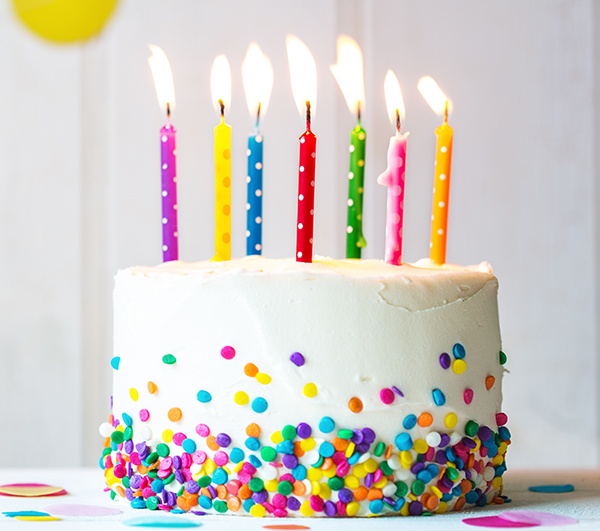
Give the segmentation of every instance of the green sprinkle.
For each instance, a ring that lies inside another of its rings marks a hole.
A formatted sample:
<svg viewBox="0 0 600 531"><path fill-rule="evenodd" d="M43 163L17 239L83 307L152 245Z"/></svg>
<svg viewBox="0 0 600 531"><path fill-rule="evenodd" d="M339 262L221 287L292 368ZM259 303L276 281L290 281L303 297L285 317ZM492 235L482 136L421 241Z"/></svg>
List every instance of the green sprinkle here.
<svg viewBox="0 0 600 531"><path fill-rule="evenodd" d="M454 482L459 476L459 474L458 470L452 467L448 467L446 470L445 474L448 479Z"/></svg>
<svg viewBox="0 0 600 531"><path fill-rule="evenodd" d="M123 433L124 439L127 440L131 440L133 436L133 429L129 426L127 427L126 427Z"/></svg>
<svg viewBox="0 0 600 531"><path fill-rule="evenodd" d="M499 361L501 365L503 365L507 362L507 358L506 354L502 351L500 351L499 354Z"/></svg>
<svg viewBox="0 0 600 531"><path fill-rule="evenodd" d="M328 484L332 491L337 491L341 490L344 486L344 479L337 476L333 476L328 480Z"/></svg>
<svg viewBox="0 0 600 531"><path fill-rule="evenodd" d="M170 453L170 450L168 445L163 443L157 444L156 451L160 457L168 457Z"/></svg>
<svg viewBox="0 0 600 531"><path fill-rule="evenodd" d="M175 356L171 354L167 354L162 357L163 364L164 363L170 365L172 365L176 363L176 361L177 361Z"/></svg>
<svg viewBox="0 0 600 531"><path fill-rule="evenodd" d="M213 502L213 507L217 512L221 513L225 513L228 510L226 502L222 500L217 500Z"/></svg>
<svg viewBox="0 0 600 531"><path fill-rule="evenodd" d="M340 439L344 439L348 440L352 438L354 434L353 430L347 429L340 429L337 434Z"/></svg>
<svg viewBox="0 0 600 531"><path fill-rule="evenodd" d="M413 483L411 487L411 490L414 495L419 496L423 493L425 489L425 485L423 481L416 479Z"/></svg>
<svg viewBox="0 0 600 531"><path fill-rule="evenodd" d="M297 431L295 427L292 425L287 425L282 429L281 434L284 440L289 440L291 441L295 439L297 435Z"/></svg>
<svg viewBox="0 0 600 531"><path fill-rule="evenodd" d="M159 456L160 455L156 452L152 452L147 456L145 460L147 464L152 464L158 460Z"/></svg>
<svg viewBox="0 0 600 531"><path fill-rule="evenodd" d="M162 480L164 485L167 485L173 482L175 478L175 477L174 473L172 473L164 479Z"/></svg>
<svg viewBox="0 0 600 531"><path fill-rule="evenodd" d="M146 500L146 507L151 510L156 510L159 504L159 499L155 496L149 496Z"/></svg>
<svg viewBox="0 0 600 531"><path fill-rule="evenodd" d="M130 478L126 476L122 478L122 484L125 488L129 488L130 486Z"/></svg>
<svg viewBox="0 0 600 531"><path fill-rule="evenodd" d="M106 457L107 455L111 454L112 451L110 447L107 447L103 449L102 453L102 457ZM112 440L112 437L111 438Z"/></svg>
<svg viewBox="0 0 600 531"><path fill-rule="evenodd" d="M389 476L389 475L393 474L393 470L386 461L384 461L380 463L379 467L385 476Z"/></svg>
<svg viewBox="0 0 600 531"><path fill-rule="evenodd" d="M147 473L148 477L152 478L153 479L157 479L158 477L158 471L154 469L153 470L149 470Z"/></svg>
<svg viewBox="0 0 600 531"><path fill-rule="evenodd" d="M278 493L282 495L287 496L292 493L293 487L292 483L288 481L281 481L278 485L277 489Z"/></svg>
<svg viewBox="0 0 600 531"><path fill-rule="evenodd" d="M111 489L110 492L110 496L113 501L116 497L116 492Z"/></svg>
<svg viewBox="0 0 600 531"><path fill-rule="evenodd" d="M378 457L379 457L384 453L386 446L384 442L379 442L376 447L374 451L374 455Z"/></svg>
<svg viewBox="0 0 600 531"><path fill-rule="evenodd" d="M111 435L111 441L116 444L122 444L124 440L124 436L123 432L119 431L114 431Z"/></svg>
<svg viewBox="0 0 600 531"><path fill-rule="evenodd" d="M469 437L473 437L477 435L479 428L479 424L474 421L471 420L466 423L465 428L465 432Z"/></svg>
<svg viewBox="0 0 600 531"><path fill-rule="evenodd" d="M395 482L396 487L397 489L395 494L399 497L405 497L408 493L409 489L405 482L399 480Z"/></svg>
<svg viewBox="0 0 600 531"><path fill-rule="evenodd" d="M263 460L267 462L271 462L275 460L277 456L277 452L275 448L268 446L263 446L260 451L260 454Z"/></svg>
<svg viewBox="0 0 600 531"><path fill-rule="evenodd" d="M319 468L323 465L324 461L324 460L323 456L319 456L319 458L315 463L310 466L313 468Z"/></svg>
<svg viewBox="0 0 600 531"><path fill-rule="evenodd" d="M185 490L185 486L181 486L181 487L177 493L177 495L178 497L183 495L181 494L183 494Z"/></svg>
<svg viewBox="0 0 600 531"><path fill-rule="evenodd" d="M248 484L249 487L252 492L258 492L262 491L264 487L264 483L262 479L258 478L254 477L256 478L252 478Z"/></svg>
<svg viewBox="0 0 600 531"><path fill-rule="evenodd" d="M207 475L205 475L197 480L198 485L202 488L207 487L211 482L211 477Z"/></svg>

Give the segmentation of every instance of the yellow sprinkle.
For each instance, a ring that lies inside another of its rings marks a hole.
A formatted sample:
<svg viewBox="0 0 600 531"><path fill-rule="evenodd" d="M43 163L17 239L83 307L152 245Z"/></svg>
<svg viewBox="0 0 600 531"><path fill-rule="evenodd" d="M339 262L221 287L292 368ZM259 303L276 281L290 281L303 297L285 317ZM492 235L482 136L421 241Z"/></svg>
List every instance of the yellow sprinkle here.
<svg viewBox="0 0 600 531"><path fill-rule="evenodd" d="M346 458L350 458L353 454L355 449L355 443L351 441L348 446L345 453Z"/></svg>
<svg viewBox="0 0 600 531"><path fill-rule="evenodd" d="M351 501L346 507L346 514L349 516L355 516L358 512L360 508L360 504L355 501Z"/></svg>
<svg viewBox="0 0 600 531"><path fill-rule="evenodd" d="M438 499L442 497L443 495L443 494L440 489L435 486L431 486L430 489L432 494L434 494Z"/></svg>
<svg viewBox="0 0 600 531"><path fill-rule="evenodd" d="M311 482L312 488L312 494L316 496L318 496L321 491L321 483L320 483L317 481L313 481Z"/></svg>
<svg viewBox="0 0 600 531"><path fill-rule="evenodd" d="M235 466L234 471L236 473L238 473L242 468L244 463L245 462L241 461Z"/></svg>
<svg viewBox="0 0 600 531"><path fill-rule="evenodd" d="M384 487L388 482L387 478L384 476L378 481L373 484L374 487L380 489Z"/></svg>
<svg viewBox="0 0 600 531"><path fill-rule="evenodd" d="M498 453L499 455L503 455L506 453L508 445L504 442L503 442L499 445L498 449Z"/></svg>
<svg viewBox="0 0 600 531"><path fill-rule="evenodd" d="M250 507L250 514L255 517L264 517L266 513L266 511L265 507L259 504L255 504Z"/></svg>
<svg viewBox="0 0 600 531"><path fill-rule="evenodd" d="M119 431L124 432L124 426L123 424L119 424L121 425L117 426L116 431Z"/></svg>
<svg viewBox="0 0 600 531"><path fill-rule="evenodd" d="M258 382L264 385L265 385L269 384L272 380L271 376L265 373L259 373L261 372L257 373L255 377Z"/></svg>
<svg viewBox="0 0 600 531"><path fill-rule="evenodd" d="M321 469L315 468L309 468L307 471L307 477L311 482L316 481L318 481L323 475L323 473Z"/></svg>
<svg viewBox="0 0 600 531"><path fill-rule="evenodd" d="M454 413L451 413L447 414L444 420L444 424L447 428L451 429L455 427L458 421L458 416Z"/></svg>
<svg viewBox="0 0 600 531"><path fill-rule="evenodd" d="M406 503L401 507L400 512L400 514L403 516L408 516L409 514L409 505L410 504Z"/></svg>
<svg viewBox="0 0 600 531"><path fill-rule="evenodd" d="M279 483L277 479L272 479L274 480L269 480L264 482L264 488L269 492L276 492Z"/></svg>
<svg viewBox="0 0 600 531"><path fill-rule="evenodd" d="M460 374L464 373L467 367L467 365L463 359L455 359L452 364L452 369L455 374Z"/></svg>
<svg viewBox="0 0 600 531"><path fill-rule="evenodd" d="M249 397L247 393L243 391L239 391L235 393L234 398L234 402L239 405L247 405L249 402Z"/></svg>
<svg viewBox="0 0 600 531"><path fill-rule="evenodd" d="M278 444L282 442L283 441L283 437L281 433L281 431L276 431L272 433L270 438L271 440L274 444Z"/></svg>
<svg viewBox="0 0 600 531"><path fill-rule="evenodd" d="M479 452L481 446L481 442L479 438L477 437L474 438L476 445L472 450L473 453L475 453Z"/></svg>
<svg viewBox="0 0 600 531"><path fill-rule="evenodd" d="M368 473L363 464L356 464L353 470L353 474L358 478L361 479L366 477L367 473Z"/></svg>
<svg viewBox="0 0 600 531"><path fill-rule="evenodd" d="M403 450L405 451L401 451L400 456L401 465L405 468L410 468L413 462L413 455L411 451L409 450Z"/></svg>
<svg viewBox="0 0 600 531"><path fill-rule="evenodd" d="M231 470L230 468L226 466L222 466L223 470L229 475L231 475Z"/></svg>
<svg viewBox="0 0 600 531"><path fill-rule="evenodd" d="M331 489L327 483L320 483L320 492L319 496L324 500L331 498Z"/></svg>
<svg viewBox="0 0 600 531"><path fill-rule="evenodd" d="M138 400L139 396L139 392L134 388L130 388L129 392L131 399L135 402Z"/></svg>
<svg viewBox="0 0 600 531"><path fill-rule="evenodd" d="M302 515L308 517L313 516L314 512L310 506L310 500L306 500L301 504L300 509L300 513L301 511ZM352 503L356 503L357 502L352 502L348 505L347 510L347 514L348 512L348 508ZM255 508L256 505L251 506Z"/></svg>
<svg viewBox="0 0 600 531"><path fill-rule="evenodd" d="M165 429L162 433L162 440L166 443L171 443L173 438L173 431L170 429Z"/></svg>
<svg viewBox="0 0 600 531"><path fill-rule="evenodd" d="M306 397L311 398L315 397L318 393L317 385L311 382L310 382L305 385L303 389L303 393Z"/></svg>
<svg viewBox="0 0 600 531"><path fill-rule="evenodd" d="M310 437L309 438L302 440L300 444L301 448L306 452L307 452L315 448L316 444L314 438Z"/></svg>
<svg viewBox="0 0 600 531"><path fill-rule="evenodd" d="M501 477L494 477L494 479L492 481L492 486L494 490L497 490L501 488L503 482Z"/></svg>
<svg viewBox="0 0 600 531"><path fill-rule="evenodd" d="M333 466L332 467L326 470L323 470L323 475L327 478L331 478L335 476L336 474L336 468L337 467ZM328 499L326 498L324 497L324 499Z"/></svg>
<svg viewBox="0 0 600 531"><path fill-rule="evenodd" d="M418 439L414 441L413 446L414 450L419 454L423 455L423 454L427 453L429 447L427 443L424 439Z"/></svg>
<svg viewBox="0 0 600 531"><path fill-rule="evenodd" d="M206 471L207 475L212 475L215 470L216 470L217 466L213 460L211 459L207 459L204 464L204 467Z"/></svg>
<svg viewBox="0 0 600 531"><path fill-rule="evenodd" d="M442 501L440 501L439 505L435 512L441 514L445 513L446 512L448 507L446 502Z"/></svg>
<svg viewBox="0 0 600 531"><path fill-rule="evenodd" d="M408 493L408 498L409 498L414 501L416 501L418 499L416 495L411 492Z"/></svg>
<svg viewBox="0 0 600 531"><path fill-rule="evenodd" d="M357 489L360 485L360 483L359 478L354 475L349 475L344 478L344 482L345 486L346 487L352 490L353 490Z"/></svg>
<svg viewBox="0 0 600 531"><path fill-rule="evenodd" d="M378 468L378 463L372 458L370 458L364 462L363 465L365 469L368 473L374 473Z"/></svg>
<svg viewBox="0 0 600 531"><path fill-rule="evenodd" d="M60 518L52 516L15 516L14 518L15 520L26 521L57 521L61 520Z"/></svg>
<svg viewBox="0 0 600 531"><path fill-rule="evenodd" d="M120 480L114 476L113 469L111 468L112 469L107 469L105 473L105 479L109 487L116 483L120 483Z"/></svg>

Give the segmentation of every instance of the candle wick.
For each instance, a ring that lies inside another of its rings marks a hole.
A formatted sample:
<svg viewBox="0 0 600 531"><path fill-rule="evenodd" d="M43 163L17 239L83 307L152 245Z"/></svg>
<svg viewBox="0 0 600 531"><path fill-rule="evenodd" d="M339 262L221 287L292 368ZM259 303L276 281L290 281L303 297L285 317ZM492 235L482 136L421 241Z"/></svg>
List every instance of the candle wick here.
<svg viewBox="0 0 600 531"><path fill-rule="evenodd" d="M218 102L220 106L220 114L224 119L224 110L225 106L223 100L221 99L219 99Z"/></svg>
<svg viewBox="0 0 600 531"><path fill-rule="evenodd" d="M360 125L361 119L361 103L359 100L357 103L357 124Z"/></svg>
<svg viewBox="0 0 600 531"><path fill-rule="evenodd" d="M447 100L445 101L444 114L444 119L443 117L444 123L446 123L448 119L448 115L449 101Z"/></svg>
<svg viewBox="0 0 600 531"><path fill-rule="evenodd" d="M256 122L255 126L258 131L260 118L261 106L261 102L258 102L257 112L256 117Z"/></svg>
<svg viewBox="0 0 600 531"><path fill-rule="evenodd" d="M168 119L169 119L171 114L170 103L168 102L166 102L166 114Z"/></svg>
<svg viewBox="0 0 600 531"><path fill-rule="evenodd" d="M398 109L396 109L396 129L398 133L400 132L401 128L401 123L400 114Z"/></svg>
<svg viewBox="0 0 600 531"><path fill-rule="evenodd" d="M307 130L310 130L311 126L311 106L310 101L307 100L306 103L306 124Z"/></svg>

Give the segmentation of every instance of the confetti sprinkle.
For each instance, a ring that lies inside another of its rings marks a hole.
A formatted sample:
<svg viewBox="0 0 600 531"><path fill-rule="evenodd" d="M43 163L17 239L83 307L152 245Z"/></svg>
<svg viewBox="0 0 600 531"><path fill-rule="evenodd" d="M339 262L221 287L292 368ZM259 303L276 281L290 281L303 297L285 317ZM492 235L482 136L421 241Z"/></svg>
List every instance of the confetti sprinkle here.
<svg viewBox="0 0 600 531"><path fill-rule="evenodd" d="M167 354L162 357L163 364L164 363L168 365L172 365L176 363L176 361L177 361L175 356L171 354Z"/></svg>
<svg viewBox="0 0 600 531"><path fill-rule="evenodd" d="M536 525L553 526L572 525L578 523L576 519L571 517L538 511L528 510L503 511L499 516L501 519L509 521L523 523L528 523Z"/></svg>
<svg viewBox="0 0 600 531"><path fill-rule="evenodd" d="M120 361L121 358L119 357L113 357L110 361L111 366L114 370L118 370L119 369Z"/></svg>
<svg viewBox="0 0 600 531"><path fill-rule="evenodd" d="M303 395L309 398L314 398L318 393L318 389L315 383L309 382L303 387Z"/></svg>
<svg viewBox="0 0 600 531"><path fill-rule="evenodd" d="M363 408L363 404L360 398L356 397L353 397L349 400L348 405L349 409L354 413L359 413L361 412Z"/></svg>
<svg viewBox="0 0 600 531"><path fill-rule="evenodd" d="M291 362L295 364L296 366L300 367L304 365L305 363L305 359L303 355L299 352L294 352L290 357Z"/></svg>
<svg viewBox="0 0 600 531"><path fill-rule="evenodd" d="M499 528L518 528L535 527L539 524L532 524L516 522L512 522L504 519L499 516L481 516L483 517L466 518L461 521L468 525L480 527Z"/></svg>
<svg viewBox="0 0 600 531"><path fill-rule="evenodd" d="M50 514L45 512L35 511L16 511L12 512L8 511L9 512L3 512L2 514L8 517L12 518L20 516L25 517L29 516L30 517L35 517L50 516Z"/></svg>
<svg viewBox="0 0 600 531"><path fill-rule="evenodd" d="M395 399L395 395L393 390L388 388L382 388L379 395L380 399L384 404L389 405L393 403Z"/></svg>
<svg viewBox="0 0 600 531"><path fill-rule="evenodd" d="M235 349L230 346L226 346L221 349L221 355L224 359L229 360L233 359L235 357L236 353Z"/></svg>
<svg viewBox="0 0 600 531"><path fill-rule="evenodd" d="M528 490L532 492L545 493L566 493L573 492L575 489L572 484L548 484L544 485L529 486Z"/></svg>
<svg viewBox="0 0 600 531"><path fill-rule="evenodd" d="M488 375L485 380L485 386L487 390L489 390L494 386L495 382L495 377L492 375Z"/></svg>

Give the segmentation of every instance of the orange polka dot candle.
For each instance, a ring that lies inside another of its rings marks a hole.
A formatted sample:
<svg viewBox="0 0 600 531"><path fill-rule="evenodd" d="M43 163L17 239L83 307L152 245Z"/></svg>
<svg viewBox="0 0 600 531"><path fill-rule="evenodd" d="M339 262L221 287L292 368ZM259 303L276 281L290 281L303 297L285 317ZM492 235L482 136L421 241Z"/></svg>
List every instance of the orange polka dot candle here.
<svg viewBox="0 0 600 531"><path fill-rule="evenodd" d="M450 103L433 78L427 76L420 79L418 85L419 90L434 112L439 115L443 115L443 123L435 130L436 142L432 218L430 248L430 259L440 266L446 262L446 251L451 165L453 137L453 129L447 122Z"/></svg>
<svg viewBox="0 0 600 531"><path fill-rule="evenodd" d="M214 243L215 253L213 259L215 261L231 260L231 128L225 121L225 107L228 107L231 95L231 72L228 60L224 55L220 55L214 61L211 73L212 100L217 103L220 114L220 123L214 129L215 196L215 238Z"/></svg>

